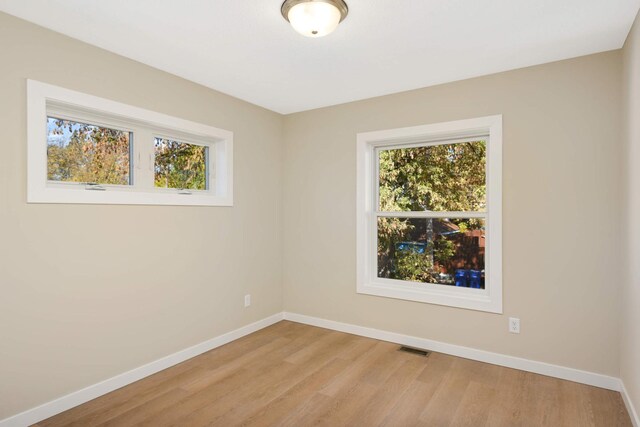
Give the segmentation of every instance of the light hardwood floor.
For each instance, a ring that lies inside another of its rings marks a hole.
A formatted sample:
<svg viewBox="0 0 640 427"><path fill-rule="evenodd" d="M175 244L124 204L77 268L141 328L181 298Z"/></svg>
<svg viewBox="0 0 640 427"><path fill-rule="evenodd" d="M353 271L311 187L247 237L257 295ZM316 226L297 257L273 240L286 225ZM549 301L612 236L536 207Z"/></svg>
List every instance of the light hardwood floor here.
<svg viewBox="0 0 640 427"><path fill-rule="evenodd" d="M284 321L39 423L38 426L253 426L438 426L632 426L619 393L567 381L436 353L425 357L398 351L399 345Z"/></svg>

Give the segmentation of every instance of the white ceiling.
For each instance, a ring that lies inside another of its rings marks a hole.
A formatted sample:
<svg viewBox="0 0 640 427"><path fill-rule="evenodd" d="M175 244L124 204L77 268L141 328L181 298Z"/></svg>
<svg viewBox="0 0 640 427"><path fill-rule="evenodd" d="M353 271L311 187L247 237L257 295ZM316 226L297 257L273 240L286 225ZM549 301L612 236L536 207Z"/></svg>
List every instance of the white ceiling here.
<svg viewBox="0 0 640 427"><path fill-rule="evenodd" d="M290 113L398 92L622 47L640 4L640 0L346 0L350 9L349 15L335 32L324 38L310 39L297 34L280 15L280 0L0 0L0 10L86 42L281 113Z"/></svg>

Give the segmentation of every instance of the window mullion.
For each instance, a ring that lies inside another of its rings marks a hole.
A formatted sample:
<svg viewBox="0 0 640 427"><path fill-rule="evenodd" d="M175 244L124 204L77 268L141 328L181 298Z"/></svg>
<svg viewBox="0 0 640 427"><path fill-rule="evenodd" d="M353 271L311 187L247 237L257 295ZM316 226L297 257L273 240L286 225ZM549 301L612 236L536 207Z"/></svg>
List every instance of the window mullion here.
<svg viewBox="0 0 640 427"><path fill-rule="evenodd" d="M134 140L133 144L134 158L134 179L133 183L135 188L149 190L154 188L154 139L152 131L147 128L136 128L134 132Z"/></svg>

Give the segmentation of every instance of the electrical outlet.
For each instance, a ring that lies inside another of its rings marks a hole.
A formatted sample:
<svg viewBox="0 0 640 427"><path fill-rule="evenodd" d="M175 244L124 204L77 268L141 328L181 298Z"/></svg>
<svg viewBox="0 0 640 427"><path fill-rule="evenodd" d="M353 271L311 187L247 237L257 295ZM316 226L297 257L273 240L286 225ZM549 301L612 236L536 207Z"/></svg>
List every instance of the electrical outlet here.
<svg viewBox="0 0 640 427"><path fill-rule="evenodd" d="M251 304L251 295L249 294L244 296L244 304L245 308L250 306Z"/></svg>
<svg viewBox="0 0 640 427"><path fill-rule="evenodd" d="M511 317L509 319L509 332L519 334L520 332L520 319Z"/></svg>

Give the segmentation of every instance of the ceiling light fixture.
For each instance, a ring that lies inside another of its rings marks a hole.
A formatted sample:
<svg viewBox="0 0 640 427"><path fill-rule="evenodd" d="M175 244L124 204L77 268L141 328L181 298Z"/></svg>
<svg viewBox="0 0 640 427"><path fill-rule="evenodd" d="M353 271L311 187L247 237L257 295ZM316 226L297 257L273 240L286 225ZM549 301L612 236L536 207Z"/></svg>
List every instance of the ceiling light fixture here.
<svg viewBox="0 0 640 427"><path fill-rule="evenodd" d="M346 3L342 0L285 0L281 7L281 12L283 16L293 27L296 31L305 36L310 37L322 37L334 31L338 24L344 20L348 13L348 8Z"/></svg>

